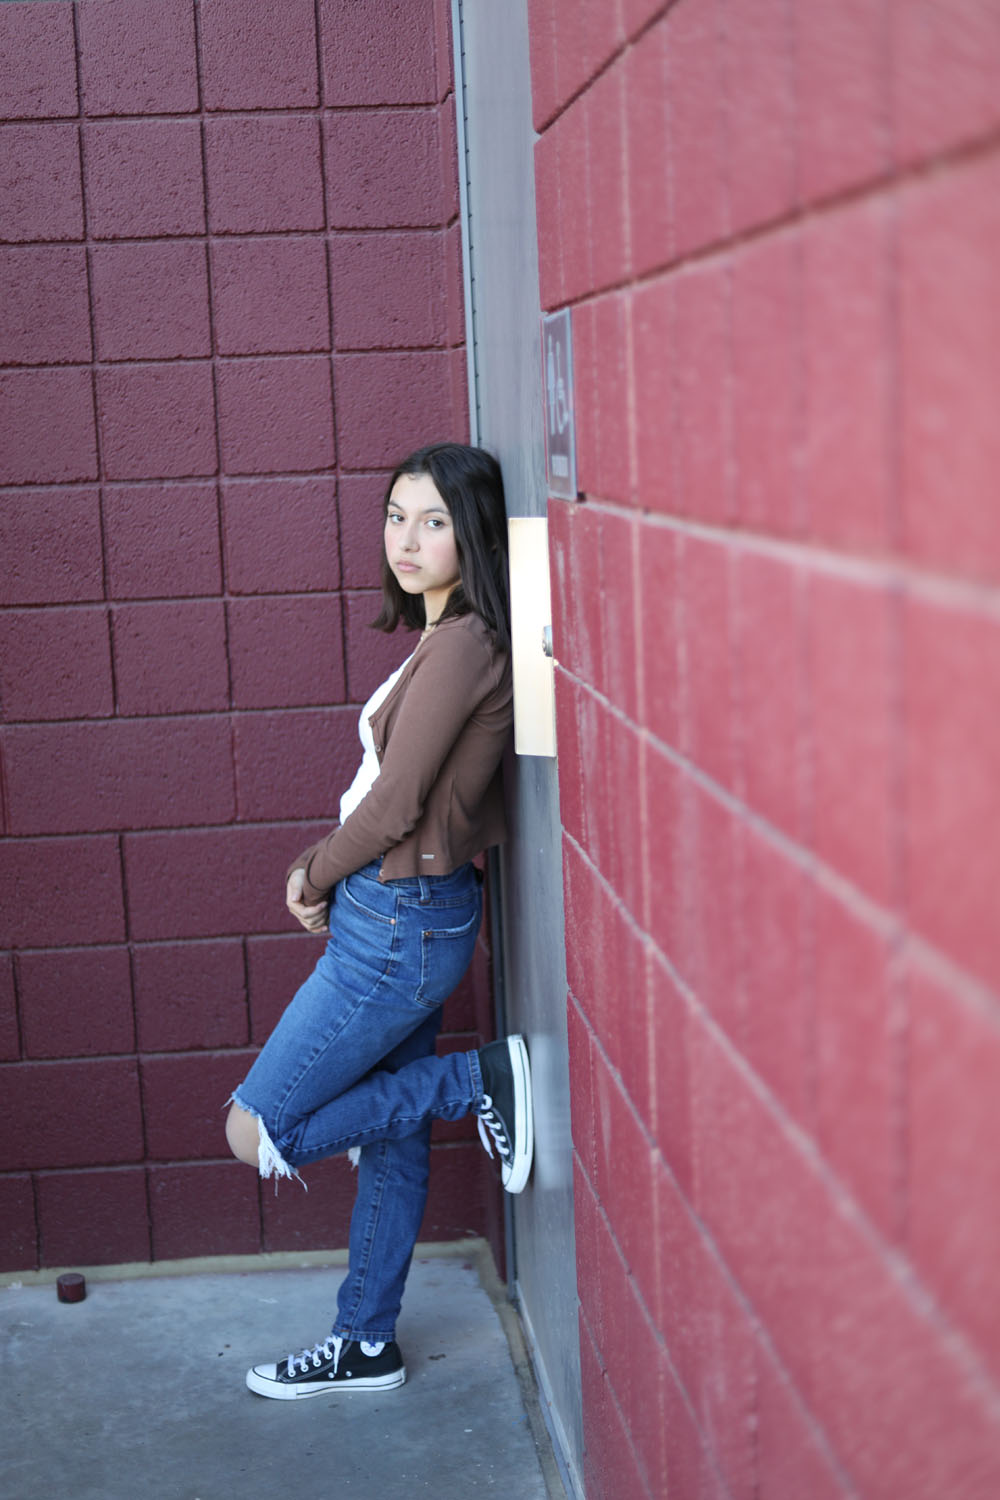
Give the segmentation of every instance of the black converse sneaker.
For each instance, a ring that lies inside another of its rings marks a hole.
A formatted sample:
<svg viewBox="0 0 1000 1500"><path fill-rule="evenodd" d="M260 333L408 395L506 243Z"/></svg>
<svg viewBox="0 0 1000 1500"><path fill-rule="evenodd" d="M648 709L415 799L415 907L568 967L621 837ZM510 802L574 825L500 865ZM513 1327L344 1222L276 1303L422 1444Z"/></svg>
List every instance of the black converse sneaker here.
<svg viewBox="0 0 1000 1500"><path fill-rule="evenodd" d="M294 1399L314 1396L340 1389L375 1390L397 1387L405 1382L405 1370L398 1344L394 1341L386 1343L346 1342L339 1336L330 1335L325 1342L276 1364L257 1365L247 1372L246 1383L250 1390L263 1396L279 1399Z"/></svg>
<svg viewBox="0 0 1000 1500"><path fill-rule="evenodd" d="M522 1035L515 1035L490 1044L477 1052L483 1080L484 1100L477 1112L480 1137L489 1155L493 1156L490 1136L500 1159L503 1185L509 1193L519 1193L527 1183L531 1168L533 1152L533 1119L530 1070L527 1052Z"/></svg>

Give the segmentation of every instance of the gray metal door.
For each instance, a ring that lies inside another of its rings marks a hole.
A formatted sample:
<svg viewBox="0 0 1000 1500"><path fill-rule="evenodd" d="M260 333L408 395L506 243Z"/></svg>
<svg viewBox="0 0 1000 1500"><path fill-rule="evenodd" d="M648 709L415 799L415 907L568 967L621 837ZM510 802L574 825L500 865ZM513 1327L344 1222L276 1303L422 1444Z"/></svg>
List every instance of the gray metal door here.
<svg viewBox="0 0 1000 1500"><path fill-rule="evenodd" d="M507 1200L509 1270L554 1436L572 1488L582 1495L582 1436L566 1016L566 985L560 823L555 759L511 757L507 779L511 835L499 858L499 920L504 1025L527 1035L531 1057L536 1115L536 1156L532 1181L522 1195ZM459 114L472 434L501 459L510 515L545 515L546 503L533 150L526 0L453 0Z"/></svg>

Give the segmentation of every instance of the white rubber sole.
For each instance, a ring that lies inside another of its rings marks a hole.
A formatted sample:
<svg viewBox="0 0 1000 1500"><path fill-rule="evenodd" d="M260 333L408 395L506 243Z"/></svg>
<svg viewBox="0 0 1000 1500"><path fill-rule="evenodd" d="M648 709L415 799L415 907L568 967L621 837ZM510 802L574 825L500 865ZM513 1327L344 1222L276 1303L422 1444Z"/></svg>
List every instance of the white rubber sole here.
<svg viewBox="0 0 1000 1500"><path fill-rule="evenodd" d="M513 1074L515 1150L513 1161L501 1171L504 1189L511 1194L520 1193L526 1185L530 1175L533 1157L533 1113L530 1066L526 1047L522 1035L508 1036L508 1051Z"/></svg>
<svg viewBox="0 0 1000 1500"><path fill-rule="evenodd" d="M246 1385L252 1392L271 1399L290 1400L355 1391L388 1390L405 1384L406 1375L405 1368L383 1376L333 1380L299 1385L282 1383L266 1375L259 1374L257 1370L268 1367L253 1367L246 1374Z"/></svg>

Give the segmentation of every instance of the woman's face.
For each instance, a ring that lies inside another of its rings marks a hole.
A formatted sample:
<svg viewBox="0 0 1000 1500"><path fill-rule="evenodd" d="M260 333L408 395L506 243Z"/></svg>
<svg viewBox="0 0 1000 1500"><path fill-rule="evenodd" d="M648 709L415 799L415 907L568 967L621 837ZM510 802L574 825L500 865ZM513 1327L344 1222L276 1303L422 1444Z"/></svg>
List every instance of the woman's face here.
<svg viewBox="0 0 1000 1500"><path fill-rule="evenodd" d="M401 588L408 594L423 594L427 621L435 621L445 606L449 593L460 580L459 560L453 524L447 507L430 476L423 474L415 476L402 475L391 491L386 513L384 543L388 563Z"/></svg>

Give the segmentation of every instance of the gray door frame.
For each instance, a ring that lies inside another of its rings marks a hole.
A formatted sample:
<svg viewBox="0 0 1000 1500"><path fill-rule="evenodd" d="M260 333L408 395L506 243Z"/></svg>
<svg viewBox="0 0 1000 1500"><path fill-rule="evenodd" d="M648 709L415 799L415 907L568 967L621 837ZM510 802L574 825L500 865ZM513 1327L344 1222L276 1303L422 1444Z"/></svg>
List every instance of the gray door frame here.
<svg viewBox="0 0 1000 1500"><path fill-rule="evenodd" d="M509 1290L519 1309L553 1441L568 1491L582 1497L582 1416L569 1093L561 828L556 760L511 754L505 768L510 839L490 862L497 1031L524 1031L531 1055L536 1125L536 1154L532 1180L524 1193L505 1202ZM471 440L490 448L502 462L509 515L547 514L531 100L526 0L452 0Z"/></svg>

